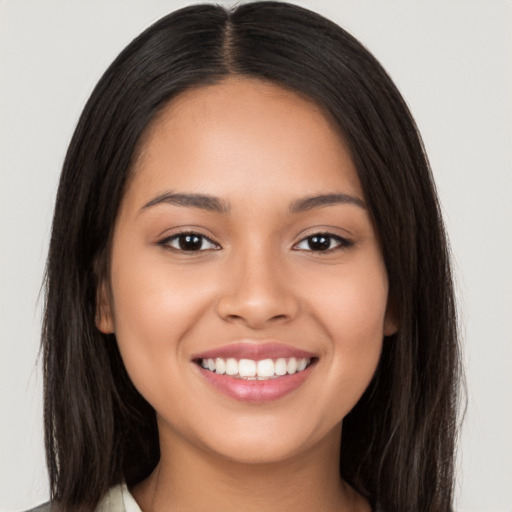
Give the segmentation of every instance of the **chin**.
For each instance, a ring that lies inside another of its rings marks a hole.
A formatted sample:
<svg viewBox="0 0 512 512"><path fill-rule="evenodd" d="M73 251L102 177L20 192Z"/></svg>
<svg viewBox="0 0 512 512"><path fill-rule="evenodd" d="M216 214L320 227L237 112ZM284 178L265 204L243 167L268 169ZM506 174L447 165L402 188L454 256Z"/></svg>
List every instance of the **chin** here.
<svg viewBox="0 0 512 512"><path fill-rule="evenodd" d="M329 447L329 451L338 450L341 437L341 421L333 425L320 425L308 422L306 418L283 418L274 414L240 418L230 423L210 421L208 430L194 433L188 440L195 446L221 459L242 464L277 464L286 462L302 456L314 447L323 444Z"/></svg>

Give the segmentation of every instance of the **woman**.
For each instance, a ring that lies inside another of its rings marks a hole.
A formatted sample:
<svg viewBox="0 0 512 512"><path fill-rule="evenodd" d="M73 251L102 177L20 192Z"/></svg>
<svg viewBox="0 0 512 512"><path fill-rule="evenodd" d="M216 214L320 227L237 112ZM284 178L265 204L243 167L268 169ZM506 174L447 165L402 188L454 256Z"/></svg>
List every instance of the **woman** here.
<svg viewBox="0 0 512 512"><path fill-rule="evenodd" d="M459 361L454 304L446 242L432 178L418 132L402 98L382 68L362 46L339 27L309 11L283 3L265 2L243 5L230 11L214 6L195 6L178 11L157 22L128 46L104 74L84 110L66 157L57 199L47 273L46 313L43 331L45 366L45 424L48 462L54 510L113 510L124 502L127 510L320 510L451 511Z"/></svg>

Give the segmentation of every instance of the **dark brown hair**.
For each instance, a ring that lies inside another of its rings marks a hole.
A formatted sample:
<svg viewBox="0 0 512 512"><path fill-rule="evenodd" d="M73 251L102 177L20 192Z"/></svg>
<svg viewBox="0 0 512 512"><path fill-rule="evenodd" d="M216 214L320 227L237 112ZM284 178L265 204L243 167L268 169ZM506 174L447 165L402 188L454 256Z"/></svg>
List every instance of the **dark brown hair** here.
<svg viewBox="0 0 512 512"><path fill-rule="evenodd" d="M130 486L148 476L159 460L159 449L155 413L133 386L122 363L114 335L104 335L94 327L98 279L108 271L109 243L119 206L141 137L148 125L173 97L189 88L218 82L230 75L242 75L275 83L309 97L333 117L350 149L382 248L390 285L390 300L400 327L397 334L385 339L380 365L367 391L344 421L339 473L363 495L389 512L445 512L452 509L452 503L460 362L448 248L433 180L417 128L398 90L375 58L356 40L337 25L308 10L285 3L267 1L245 4L230 10L208 4L184 8L161 19L130 43L103 75L84 108L66 156L57 197L46 276L46 304L42 340L44 359L46 448L52 498L61 511L92 511L110 487L125 480Z"/></svg>

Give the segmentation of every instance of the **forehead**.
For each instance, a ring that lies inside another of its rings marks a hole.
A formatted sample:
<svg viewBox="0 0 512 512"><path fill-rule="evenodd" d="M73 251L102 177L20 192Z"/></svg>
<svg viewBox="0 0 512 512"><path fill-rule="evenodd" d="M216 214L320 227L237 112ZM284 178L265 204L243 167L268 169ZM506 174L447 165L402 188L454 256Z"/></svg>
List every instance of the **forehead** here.
<svg viewBox="0 0 512 512"><path fill-rule="evenodd" d="M347 148L334 122L318 105L298 94L277 85L247 78L230 78L220 83L187 90L172 100L148 128L141 141L139 155L134 168L134 179L137 191L162 192L166 189L193 191L225 196L245 188L252 196L260 194L270 197L272 191L286 187L287 192L301 195L337 189L362 196L358 176Z"/></svg>

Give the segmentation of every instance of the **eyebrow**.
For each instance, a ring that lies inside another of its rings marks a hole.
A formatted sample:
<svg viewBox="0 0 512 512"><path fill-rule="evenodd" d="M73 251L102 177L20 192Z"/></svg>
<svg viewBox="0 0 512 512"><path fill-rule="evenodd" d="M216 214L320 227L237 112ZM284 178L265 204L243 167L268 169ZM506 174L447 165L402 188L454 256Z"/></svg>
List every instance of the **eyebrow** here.
<svg viewBox="0 0 512 512"><path fill-rule="evenodd" d="M191 194L167 192L154 198L143 206L143 210L159 204L165 203L180 206L197 208L209 211L221 213L228 213L230 208L228 203L214 196L199 194Z"/></svg>
<svg viewBox="0 0 512 512"><path fill-rule="evenodd" d="M230 210L230 204L214 196L198 194L166 192L159 195L144 205L141 210L143 210L159 204L170 204L178 206L197 208L213 212L222 213L228 213ZM338 204L351 204L366 210L366 205L360 198L346 194L335 193L337 194L326 194L311 196L299 199L290 204L289 211L292 215L315 209Z"/></svg>
<svg viewBox="0 0 512 512"><path fill-rule="evenodd" d="M290 205L289 212L295 214L315 209L338 204L352 204L366 210L366 205L360 198L346 194L334 193L336 194L326 194L307 197L296 200Z"/></svg>

